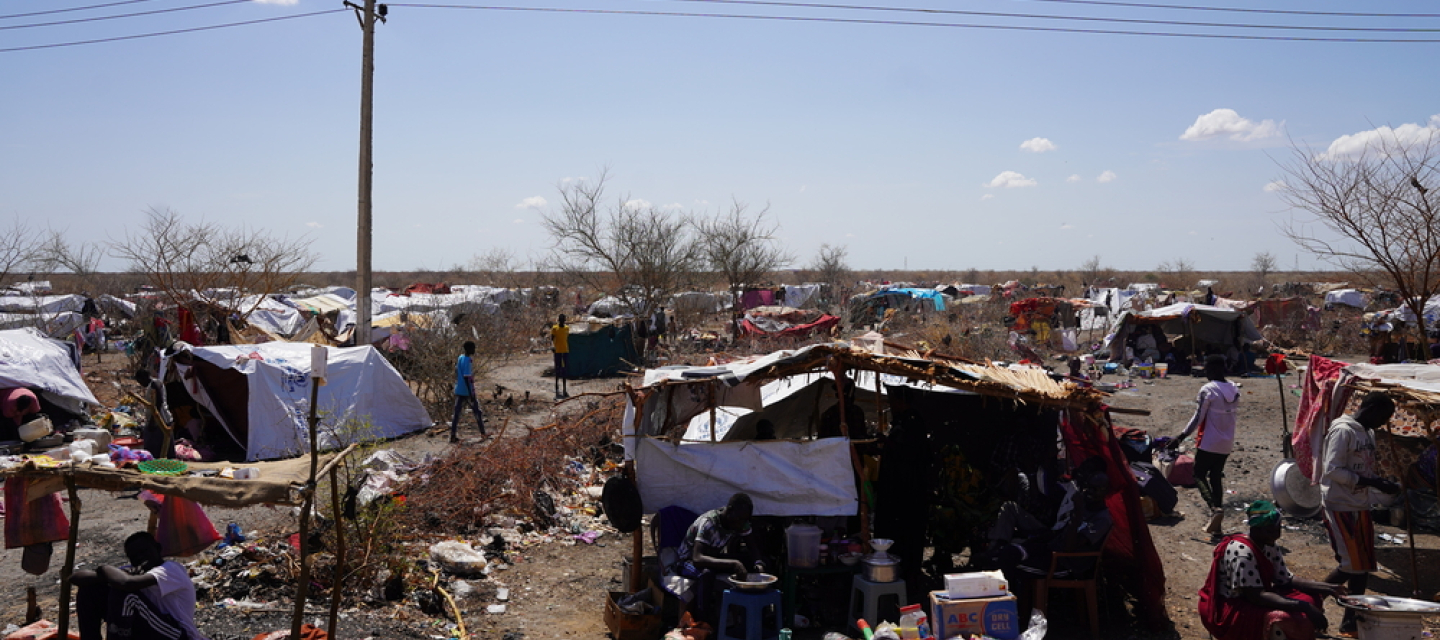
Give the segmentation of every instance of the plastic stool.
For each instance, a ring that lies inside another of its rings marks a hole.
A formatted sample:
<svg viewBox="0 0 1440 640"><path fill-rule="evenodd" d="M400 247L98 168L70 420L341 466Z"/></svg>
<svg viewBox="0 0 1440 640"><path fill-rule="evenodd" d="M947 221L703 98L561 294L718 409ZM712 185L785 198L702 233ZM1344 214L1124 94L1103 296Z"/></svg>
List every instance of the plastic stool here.
<svg viewBox="0 0 1440 640"><path fill-rule="evenodd" d="M852 580L852 584L848 618L852 628L857 628L854 621L862 618L874 629L881 621L880 614L882 598L893 597L896 617L892 622L898 622L898 608L908 603L906 587L904 580L898 580L890 582L872 582L857 574Z"/></svg>
<svg viewBox="0 0 1440 640"><path fill-rule="evenodd" d="M735 589L724 590L718 623L717 640L771 640L779 638L780 620L782 609L782 593L775 588L759 592L743 591ZM744 636L730 636L729 615L733 606L744 609ZM770 624L766 625L766 609L774 607L769 619Z"/></svg>

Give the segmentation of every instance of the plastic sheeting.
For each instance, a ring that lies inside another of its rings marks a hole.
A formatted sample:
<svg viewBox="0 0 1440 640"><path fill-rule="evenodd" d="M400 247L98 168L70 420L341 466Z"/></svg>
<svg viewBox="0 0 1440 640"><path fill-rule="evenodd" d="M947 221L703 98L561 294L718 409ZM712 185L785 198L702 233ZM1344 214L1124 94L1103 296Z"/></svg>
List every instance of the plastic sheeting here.
<svg viewBox="0 0 1440 640"><path fill-rule="evenodd" d="M46 337L33 327L0 331L0 388L26 387L39 390L45 399L73 413L84 413L84 404L99 405L98 401L86 385L71 356L70 349L58 341Z"/></svg>
<svg viewBox="0 0 1440 640"><path fill-rule="evenodd" d="M309 376L312 344L270 343L255 345L200 347L191 349L195 357L219 368L236 370L247 379L248 430L245 445L247 461L293 456L308 450L308 409L312 381ZM371 346L348 348L328 347L327 384L319 389L318 408L325 417L320 433L320 448L325 449L342 447L352 441L387 439L429 427L434 423L398 372ZM216 415L234 438L235 432L227 422L226 412L208 397L196 397ZM334 428L349 418L358 418L362 432L336 435Z"/></svg>
<svg viewBox="0 0 1440 640"><path fill-rule="evenodd" d="M35 296L27 295L0 296L0 311L16 313L40 313L55 314L68 311L75 312L81 312L86 298L80 295Z"/></svg>
<svg viewBox="0 0 1440 640"><path fill-rule="evenodd" d="M785 296L784 301L787 306L798 308L804 307L816 297L820 289L820 285L816 284L805 284L803 285L785 285Z"/></svg>
<svg viewBox="0 0 1440 640"><path fill-rule="evenodd" d="M793 516L849 516L858 512L858 499L848 439L829 438L807 442L787 442L783 441L675 444L647 438L640 440L637 453L637 480L646 514L668 506L680 506L698 513L723 506L734 493L747 492L753 500L756 515Z"/></svg>
<svg viewBox="0 0 1440 640"><path fill-rule="evenodd" d="M1349 306L1354 308L1363 309L1368 306L1367 296L1363 292L1353 289L1342 289L1329 292L1325 294L1325 305L1342 305Z"/></svg>

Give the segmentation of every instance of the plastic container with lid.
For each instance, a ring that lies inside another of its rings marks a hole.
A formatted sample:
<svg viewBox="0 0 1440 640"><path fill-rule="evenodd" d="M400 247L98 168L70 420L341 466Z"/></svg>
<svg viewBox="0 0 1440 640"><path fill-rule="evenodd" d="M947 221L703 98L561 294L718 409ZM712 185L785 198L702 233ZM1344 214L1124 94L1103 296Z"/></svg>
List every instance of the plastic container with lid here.
<svg viewBox="0 0 1440 640"><path fill-rule="evenodd" d="M820 552L821 529L815 525L807 524L793 524L786 528L787 562L789 566L801 568L813 568L819 566Z"/></svg>
<svg viewBox="0 0 1440 640"><path fill-rule="evenodd" d="M902 640L919 640L930 636L928 617L920 604L912 604L900 608L900 615L899 626Z"/></svg>

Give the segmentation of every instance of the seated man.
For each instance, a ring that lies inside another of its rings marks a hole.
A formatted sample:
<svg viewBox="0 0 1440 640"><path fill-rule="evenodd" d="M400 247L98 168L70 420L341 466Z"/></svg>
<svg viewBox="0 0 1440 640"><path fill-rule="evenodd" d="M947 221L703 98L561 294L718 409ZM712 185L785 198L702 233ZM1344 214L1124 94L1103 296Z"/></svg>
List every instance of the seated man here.
<svg viewBox="0 0 1440 640"><path fill-rule="evenodd" d="M1320 607L1325 597L1346 594L1344 586L1296 579L1286 567L1283 552L1276 544L1282 533L1280 513L1270 501L1261 500L1252 503L1246 511L1249 535L1235 534L1229 536L1216 546L1210 574L1199 594L1199 613L1205 628L1218 640L1310 640L1327 627L1327 621Z"/></svg>
<svg viewBox="0 0 1440 640"><path fill-rule="evenodd" d="M691 524L678 550L678 560L668 573L691 580L690 588L686 590L693 598L704 619L714 623L720 602L718 596L725 585L716 583L719 576L738 576L742 578L751 571L763 572L757 541L753 538L750 520L754 511L752 499L747 493L735 493L724 507L703 513ZM684 599L691 600L680 590L671 589Z"/></svg>
<svg viewBox="0 0 1440 640"><path fill-rule="evenodd" d="M195 590L185 567L173 561L164 560L159 542L149 533L142 531L131 535L124 543L124 551L131 564L124 567L102 565L93 570L81 570L74 573L72 581L77 588L76 609L81 640L100 640L102 622L107 623L106 637L176 640L205 640L194 626Z"/></svg>
<svg viewBox="0 0 1440 640"><path fill-rule="evenodd" d="M1017 608L1022 619L1028 619L1033 591L1029 586L1031 579L1045 576L1049 571L1052 555L1060 552L1073 553L1099 550L1114 523L1104 501L1109 484L1109 476L1103 469L1103 460L1097 457L1086 461L1075 472L1075 485L1078 489L1067 494L1061 504L1054 527L1038 535L998 545L989 555L987 568L1002 570L1012 586L1011 592L1017 594ZM1081 558L1059 565L1058 571L1070 575L1088 572L1094 567L1092 559Z"/></svg>

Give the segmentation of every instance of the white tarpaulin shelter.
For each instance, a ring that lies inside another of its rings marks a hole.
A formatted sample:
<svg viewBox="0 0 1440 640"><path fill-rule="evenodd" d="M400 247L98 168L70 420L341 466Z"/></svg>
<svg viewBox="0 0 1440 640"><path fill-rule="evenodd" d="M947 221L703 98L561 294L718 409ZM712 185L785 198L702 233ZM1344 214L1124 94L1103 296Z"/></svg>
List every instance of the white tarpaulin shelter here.
<svg viewBox="0 0 1440 640"><path fill-rule="evenodd" d="M311 391L311 344L270 342L265 344L190 348L195 361L188 367L173 359L190 394L214 414L230 437L244 448L247 461L293 456L308 450L308 409ZM429 427L433 423L419 399L413 394L399 373L371 346L349 348L328 347L327 381L319 390L318 408L322 415L319 444L321 449L337 448L354 441L391 438ZM349 424L350 433L336 433L335 428Z"/></svg>
<svg viewBox="0 0 1440 640"><path fill-rule="evenodd" d="M803 515L846 516L857 513L858 501L848 439L828 438L805 442L780 441L676 444L647 438L641 439L637 451L637 482L646 512L652 513L665 506L681 506L699 514L725 502L736 492L746 492L753 498L756 515L797 516Z"/></svg>
<svg viewBox="0 0 1440 640"><path fill-rule="evenodd" d="M1342 289L1329 292L1325 294L1325 303L1327 306L1332 305L1343 305L1355 308L1363 309L1368 306L1368 296L1362 292L1355 289Z"/></svg>
<svg viewBox="0 0 1440 640"><path fill-rule="evenodd" d="M85 296L73 295L18 295L0 296L0 311L16 313L42 313L55 314L67 311L81 312L84 306Z"/></svg>
<svg viewBox="0 0 1440 640"><path fill-rule="evenodd" d="M0 387L7 388L24 387L38 390L44 399L73 413L84 413L86 404L95 405L100 404L85 383L69 348L63 343L46 337L35 328L26 328L0 331Z"/></svg>

